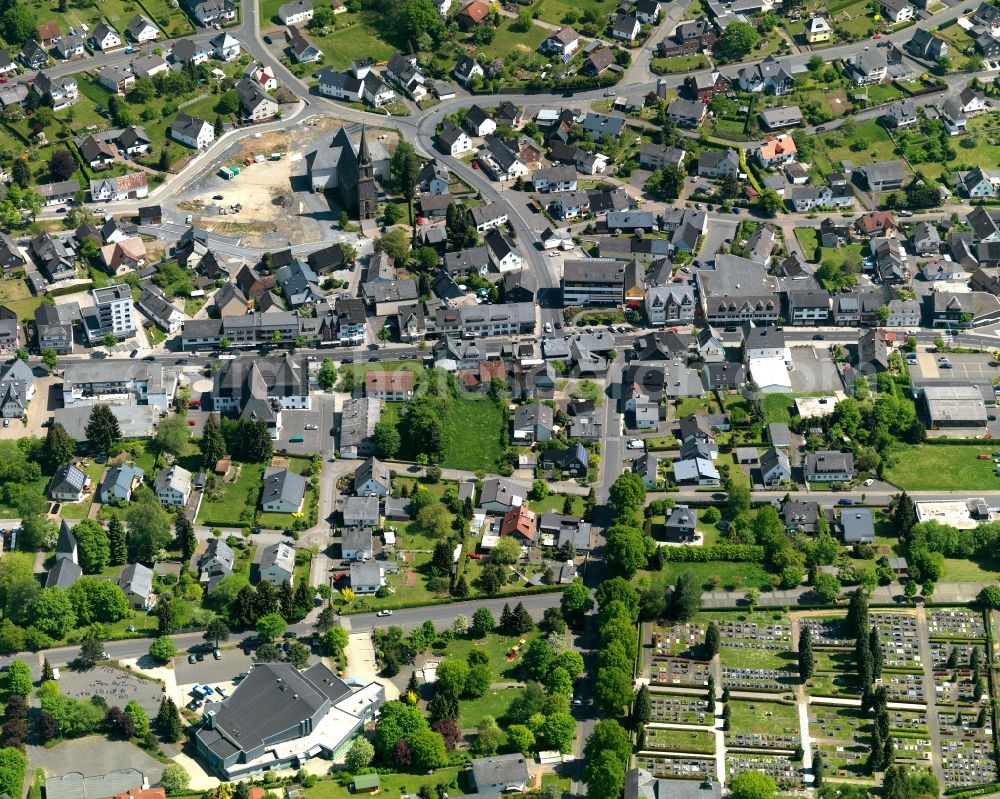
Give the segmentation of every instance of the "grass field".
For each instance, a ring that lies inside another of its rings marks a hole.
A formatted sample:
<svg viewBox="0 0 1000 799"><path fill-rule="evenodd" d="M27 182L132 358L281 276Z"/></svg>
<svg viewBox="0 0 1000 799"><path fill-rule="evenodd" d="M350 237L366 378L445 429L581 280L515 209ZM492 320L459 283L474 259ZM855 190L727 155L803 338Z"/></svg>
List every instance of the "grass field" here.
<svg viewBox="0 0 1000 799"><path fill-rule="evenodd" d="M198 523L225 526L242 526L241 513L249 504L251 508L255 508L261 486L263 467L258 464L244 464L235 482L222 484L217 490L218 496L213 496L213 492L206 492L198 513Z"/></svg>
<svg viewBox="0 0 1000 799"><path fill-rule="evenodd" d="M551 31L533 24L528 30L523 32L512 29L512 25L516 25L516 19L504 18L498 27L494 39L490 44L482 46L476 49L489 59L499 58L504 59L515 50L523 52L535 52L541 43L550 35Z"/></svg>
<svg viewBox="0 0 1000 799"><path fill-rule="evenodd" d="M818 262L819 242L818 232L815 228L799 227L794 228L795 237L802 250L807 261L814 263Z"/></svg>
<svg viewBox="0 0 1000 799"><path fill-rule="evenodd" d="M838 130L818 136L818 140L832 164L838 169L841 160L849 160L858 165L897 158L893 143L884 128L874 119L856 124L850 136ZM852 143L865 142L865 148L857 152L851 148Z"/></svg>
<svg viewBox="0 0 1000 799"><path fill-rule="evenodd" d="M886 473L886 479L905 490L987 490L998 483L992 460L978 460L977 455L984 453L989 454L991 448L987 445L936 445L923 444L919 445L897 445L892 452L892 464Z"/></svg>
<svg viewBox="0 0 1000 799"><path fill-rule="evenodd" d="M442 462L442 467L471 471L495 469L501 453L500 436L504 421L502 412L498 405L487 399L468 399L459 397L454 399L452 408L447 418L450 434Z"/></svg>
<svg viewBox="0 0 1000 799"><path fill-rule="evenodd" d="M506 715L511 703L522 691L517 688L502 688L488 691L484 696L473 700L464 700L460 702L459 727L463 729L473 729L477 726L484 716L492 716L499 721Z"/></svg>
<svg viewBox="0 0 1000 799"><path fill-rule="evenodd" d="M709 65L705 56L701 54L692 54L692 55L670 57L670 58L653 58L650 67L651 71L655 74L671 74L690 71L704 68Z"/></svg>
<svg viewBox="0 0 1000 799"><path fill-rule="evenodd" d="M31 295L30 288L25 280L12 278L0 281L0 304L5 305L16 313L20 321L33 320L35 311L43 302L43 296L35 297Z"/></svg>
<svg viewBox="0 0 1000 799"><path fill-rule="evenodd" d="M353 60L369 57L379 61L387 60L396 52L395 48L381 39L375 27L361 17L355 16L354 24L349 27L341 27L323 36L310 32L309 39L324 52L325 59L324 63L338 70L346 69Z"/></svg>
<svg viewBox="0 0 1000 799"><path fill-rule="evenodd" d="M779 671L785 671L791 668L796 661L796 656L791 651L768 650L751 647L736 647L723 644L720 653L720 660L725 667L732 668L742 668L769 669Z"/></svg>
<svg viewBox="0 0 1000 799"><path fill-rule="evenodd" d="M763 400L763 405L766 421L768 423L786 423L790 422L794 405L794 398L790 395L774 393L766 395Z"/></svg>
<svg viewBox="0 0 1000 799"><path fill-rule="evenodd" d="M453 789L448 792L454 795L463 789L459 785L468 778L458 767L435 769L431 775L403 774L380 774L380 794L386 796L414 795L424 784L445 786ZM333 779L322 779L313 787L305 791L306 799L351 799L354 795L347 786L343 786Z"/></svg>
<svg viewBox="0 0 1000 799"><path fill-rule="evenodd" d="M519 679L520 658L510 661L507 656L513 646L523 639L527 644L543 634L537 629L520 636L508 636L496 633L492 633L483 638L465 637L457 637L449 641L443 656L465 660L472 650L485 651L489 657L494 682L504 682L515 681ZM438 656L438 649L433 653Z"/></svg>
<svg viewBox="0 0 1000 799"><path fill-rule="evenodd" d="M786 731L794 728L796 735L798 731L798 714L795 706L757 700L749 701L733 700L728 704L731 708L730 729L743 733L784 735Z"/></svg>
<svg viewBox="0 0 1000 799"><path fill-rule="evenodd" d="M667 563L660 572L639 571L633 580L633 584L642 588L653 586L665 589L668 584L674 584L682 573L690 574L707 590L714 590L713 578L719 577L719 587L726 590L737 590L755 587L762 589L769 587L767 571L758 564L738 563L719 561L710 561L702 563Z"/></svg>
<svg viewBox="0 0 1000 799"><path fill-rule="evenodd" d="M945 559L945 574L943 580L947 582L957 582L972 581L977 582L996 581L1000 572L1000 557L977 560L955 559Z"/></svg>
<svg viewBox="0 0 1000 799"><path fill-rule="evenodd" d="M541 20L559 25L569 23L564 21L568 13L572 12L574 20L591 9L596 9L603 19L614 10L616 3L612 0L554 0L539 0L532 10L538 13Z"/></svg>
<svg viewBox="0 0 1000 799"><path fill-rule="evenodd" d="M535 513L540 515L548 511L555 511L562 514L565 496L560 494L551 494L544 499L530 501L529 506ZM572 496L572 515L582 515L585 504L585 498L580 496Z"/></svg>
<svg viewBox="0 0 1000 799"><path fill-rule="evenodd" d="M715 734L705 730L694 730L651 728L647 730L647 748L655 750L705 754L715 754Z"/></svg>

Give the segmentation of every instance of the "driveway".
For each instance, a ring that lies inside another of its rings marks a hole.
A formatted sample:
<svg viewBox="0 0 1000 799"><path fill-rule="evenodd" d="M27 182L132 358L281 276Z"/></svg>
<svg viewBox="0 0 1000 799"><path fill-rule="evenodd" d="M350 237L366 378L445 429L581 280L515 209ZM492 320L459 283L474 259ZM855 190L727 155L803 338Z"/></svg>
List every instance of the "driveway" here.
<svg viewBox="0 0 1000 799"><path fill-rule="evenodd" d="M43 768L47 776L58 776L71 772L79 772L87 776L97 776L125 768L135 768L145 776L151 785L158 784L165 766L130 743L122 741L111 741L102 736L92 736L84 738L66 741L52 748L28 745L26 753L32 768Z"/></svg>
<svg viewBox="0 0 1000 799"><path fill-rule="evenodd" d="M365 683L378 679L384 686L387 700L394 700L399 698L399 687L391 680L379 677L371 633L351 633L345 652L347 663L346 676L357 679Z"/></svg>

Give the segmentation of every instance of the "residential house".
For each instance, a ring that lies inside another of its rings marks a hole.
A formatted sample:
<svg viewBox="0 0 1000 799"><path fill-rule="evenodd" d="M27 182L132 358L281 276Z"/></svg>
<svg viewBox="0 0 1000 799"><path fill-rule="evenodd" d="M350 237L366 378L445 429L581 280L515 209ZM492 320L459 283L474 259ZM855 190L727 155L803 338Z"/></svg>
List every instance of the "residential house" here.
<svg viewBox="0 0 1000 799"><path fill-rule="evenodd" d="M833 34L833 29L825 17L821 16L812 16L805 24L805 36L808 43L812 45L826 43L831 41Z"/></svg>
<svg viewBox="0 0 1000 799"><path fill-rule="evenodd" d="M642 480L647 489L656 490L659 480L659 473L660 459L656 454L646 452L633 462L633 470Z"/></svg>
<svg viewBox="0 0 1000 799"><path fill-rule="evenodd" d="M148 194L148 184L146 172L133 172L121 176L97 179L90 182L90 194L92 202L114 202L139 199L145 198Z"/></svg>
<svg viewBox="0 0 1000 799"><path fill-rule="evenodd" d="M511 509L502 516L500 527L500 536L512 536L518 543L530 545L535 544L537 535L537 515L525 505L522 505Z"/></svg>
<svg viewBox="0 0 1000 799"><path fill-rule="evenodd" d="M204 149L215 140L214 129L213 125L202 119L179 112L171 124L170 133L172 139L188 146L199 150Z"/></svg>
<svg viewBox="0 0 1000 799"><path fill-rule="evenodd" d="M261 509L266 512L290 514L300 512L303 504L307 483L306 478L288 468L280 467L267 467L264 473L261 497Z"/></svg>
<svg viewBox="0 0 1000 799"><path fill-rule="evenodd" d="M645 296L644 305L648 323L652 326L659 326L668 324L687 323L693 321L696 305L693 291L690 286L679 284L671 284L666 286L655 286L648 289Z"/></svg>
<svg viewBox="0 0 1000 799"><path fill-rule="evenodd" d="M671 543L689 543L696 541L696 528L697 520L696 511L687 505L678 504L671 510L664 523L664 538Z"/></svg>
<svg viewBox="0 0 1000 799"><path fill-rule="evenodd" d="M23 360L16 359L11 362L0 366L0 416L6 420L19 419L25 416L27 408L34 394L34 378L31 370ZM17 319L12 319L8 309L4 309L2 320L6 332L5 349L7 351L17 346Z"/></svg>
<svg viewBox="0 0 1000 799"><path fill-rule="evenodd" d="M798 152L793 138L788 134L781 134L773 137L768 136L763 144L753 151L757 161L767 170L795 160Z"/></svg>
<svg viewBox="0 0 1000 799"><path fill-rule="evenodd" d="M466 132L449 120L445 120L442 125L442 129L437 135L437 140L442 149L450 155L456 157L461 155L467 152L471 152L473 148L471 139Z"/></svg>
<svg viewBox="0 0 1000 799"><path fill-rule="evenodd" d="M764 485L771 487L790 482L792 477L789 459L785 451L772 446L763 453L760 460L761 479Z"/></svg>
<svg viewBox="0 0 1000 799"><path fill-rule="evenodd" d="M161 504L174 507L182 507L186 505L191 492L192 482L192 476L190 472L175 463L160 472L153 481L153 489Z"/></svg>
<svg viewBox="0 0 1000 799"><path fill-rule="evenodd" d="M226 32L222 32L210 40L209 44L212 48L214 58L220 61L227 62L233 61L239 57L241 53L241 46L238 40Z"/></svg>
<svg viewBox="0 0 1000 799"><path fill-rule="evenodd" d="M125 594L130 608L137 611L149 611L155 605L155 595L153 591L153 570L140 563L131 563L123 567L116 582Z"/></svg>
<svg viewBox="0 0 1000 799"><path fill-rule="evenodd" d="M688 128L699 128L707 113L707 108L704 103L692 101L681 98L677 98L668 103L667 114L676 125Z"/></svg>
<svg viewBox="0 0 1000 799"><path fill-rule="evenodd" d="M497 272L503 273L522 269L524 259L516 248L512 239L506 232L499 228L495 228L487 233L484 238L485 245L487 249L490 263Z"/></svg>
<svg viewBox="0 0 1000 799"><path fill-rule="evenodd" d="M86 54L85 39L82 34L76 34L62 37L55 42L54 51L57 57L62 60L66 60Z"/></svg>
<svg viewBox="0 0 1000 799"><path fill-rule="evenodd" d="M764 109L757 115L762 127L768 130L777 130L783 128L796 126L802 124L803 118L800 108L796 105L790 105Z"/></svg>
<svg viewBox="0 0 1000 799"><path fill-rule="evenodd" d="M916 105L912 99L908 98L892 102L886 108L882 118L888 126L899 129L911 127L916 124L917 120Z"/></svg>
<svg viewBox="0 0 1000 799"><path fill-rule="evenodd" d="M414 392L415 380L414 372L405 370L393 371L376 370L367 372L365 376L364 388L366 397L387 401L404 402L412 398Z"/></svg>
<svg viewBox="0 0 1000 799"><path fill-rule="evenodd" d="M51 102L54 111L58 111L68 107L78 100L79 94L77 80L71 75L53 77L43 72L39 72L35 77L31 88L41 97Z"/></svg>
<svg viewBox="0 0 1000 799"><path fill-rule="evenodd" d="M498 755L475 758L472 762L472 784L474 789L482 794L495 794L513 791L524 793L528 783L528 763L523 754L516 753L511 755Z"/></svg>
<svg viewBox="0 0 1000 799"><path fill-rule="evenodd" d="M295 550L286 543L280 542L267 546L262 550L260 564L260 580L269 583L277 588L287 581L291 585L294 579L295 559Z"/></svg>
<svg viewBox="0 0 1000 799"><path fill-rule="evenodd" d="M950 55L947 41L925 28L916 28L910 41L904 46L911 54L936 63L941 58Z"/></svg>
<svg viewBox="0 0 1000 799"><path fill-rule="evenodd" d="M867 544L874 544L875 536L874 524L871 510L867 508L844 508L840 514L840 525L844 543L850 545L862 543Z"/></svg>
<svg viewBox="0 0 1000 799"><path fill-rule="evenodd" d="M913 18L915 11L915 7L905 0L879 0L879 6L884 16L890 23L894 25L902 23Z"/></svg>
<svg viewBox="0 0 1000 799"><path fill-rule="evenodd" d="M156 40L159 35L159 29L147 18L144 15L136 13L124 29L130 40L136 43L141 44Z"/></svg>
<svg viewBox="0 0 1000 799"><path fill-rule="evenodd" d="M462 55L458 60L452 73L460 83L466 86L476 77L484 77L484 70L475 58L469 55Z"/></svg>
<svg viewBox="0 0 1000 799"><path fill-rule="evenodd" d="M552 408L540 402L532 402L520 406L515 410L512 421L512 436L515 441L547 441L552 439L554 425Z"/></svg>
<svg viewBox="0 0 1000 799"><path fill-rule="evenodd" d="M866 47L856 55L848 57L845 61L846 72L856 85L864 85L880 83L886 79L888 67L888 60L884 49L876 47ZM894 3L898 0L889 0Z"/></svg>
<svg viewBox="0 0 1000 799"><path fill-rule="evenodd" d="M806 454L804 464L805 479L809 482L849 482L854 479L857 473L854 467L853 454L829 450L823 450Z"/></svg>
<svg viewBox="0 0 1000 799"><path fill-rule="evenodd" d="M794 86L794 81L790 64L782 59L776 59L773 55L769 55L763 61L740 69L737 73L737 81L742 91L757 93L768 93L781 96L790 92Z"/></svg>
<svg viewBox="0 0 1000 799"><path fill-rule="evenodd" d="M699 154L697 165L697 174L702 177L713 178L719 178L739 174L740 164L739 154L731 148L724 151L705 149Z"/></svg>
<svg viewBox="0 0 1000 799"><path fill-rule="evenodd" d="M94 48L104 51L110 50L121 46L123 42L120 34L110 25L106 22L101 21L94 29L90 37L90 42Z"/></svg>
<svg viewBox="0 0 1000 799"><path fill-rule="evenodd" d="M634 14L620 14L612 20L611 31L611 35L614 39L628 42L635 41L638 36L641 26L637 18Z"/></svg>
<svg viewBox="0 0 1000 799"><path fill-rule="evenodd" d="M312 44L297 26L291 25L288 29L287 37L289 42L289 51L295 63L308 63L320 61L323 57L323 53L319 48Z"/></svg>
<svg viewBox="0 0 1000 799"><path fill-rule="evenodd" d="M1000 172L986 170L978 166L968 171L957 171L956 176L956 187L961 195L970 199L995 198L1000 190Z"/></svg>
<svg viewBox="0 0 1000 799"><path fill-rule="evenodd" d="M591 51L585 60L583 69L584 73L593 77L600 76L615 63L614 57L614 53L609 47L601 47Z"/></svg>
<svg viewBox="0 0 1000 799"><path fill-rule="evenodd" d="M580 42L578 33L572 27L564 27L549 35L540 46L542 54L558 56L565 61L579 46Z"/></svg>
<svg viewBox="0 0 1000 799"><path fill-rule="evenodd" d="M83 470L74 463L70 463L57 469L49 484L47 492L48 497L53 500L67 502L79 502L87 489L90 479Z"/></svg>
<svg viewBox="0 0 1000 799"><path fill-rule="evenodd" d="M391 494L392 488L390 471L388 466L371 456L363 461L354 472L354 493L358 496L375 496L384 497Z"/></svg>
<svg viewBox="0 0 1000 799"><path fill-rule="evenodd" d="M375 561L353 562L350 567L350 587L355 594L374 594L385 585L385 568L382 563Z"/></svg>
<svg viewBox="0 0 1000 799"><path fill-rule="evenodd" d="M489 5L479 0L474 0L464 7L453 17L462 31L469 31L483 23L489 16L491 12Z"/></svg>
<svg viewBox="0 0 1000 799"><path fill-rule="evenodd" d="M342 532L341 555L342 559L363 562L371 559L374 555L374 539L371 527L347 527Z"/></svg>
<svg viewBox="0 0 1000 799"><path fill-rule="evenodd" d="M380 505L379 496L373 495L348 497L344 499L343 517L344 527L364 527L375 528L379 527L380 511Z"/></svg>
<svg viewBox="0 0 1000 799"><path fill-rule="evenodd" d="M115 502L129 502L135 488L144 481L144 470L130 463L116 464L108 469L101 481L96 494L96 500L102 504L107 504Z"/></svg>
<svg viewBox="0 0 1000 799"><path fill-rule="evenodd" d="M505 513L512 508L523 504L525 497L524 489L504 478L491 478L484 479L478 505L488 512L499 513Z"/></svg>
<svg viewBox="0 0 1000 799"><path fill-rule="evenodd" d="M282 25L288 26L306 23L313 19L314 13L313 5L311 0L292 0L292 2L285 3L279 6L277 16Z"/></svg>
<svg viewBox="0 0 1000 799"><path fill-rule="evenodd" d="M496 123L488 113L478 105L474 104L467 111L462 124L466 131L472 136L481 138L496 132Z"/></svg>

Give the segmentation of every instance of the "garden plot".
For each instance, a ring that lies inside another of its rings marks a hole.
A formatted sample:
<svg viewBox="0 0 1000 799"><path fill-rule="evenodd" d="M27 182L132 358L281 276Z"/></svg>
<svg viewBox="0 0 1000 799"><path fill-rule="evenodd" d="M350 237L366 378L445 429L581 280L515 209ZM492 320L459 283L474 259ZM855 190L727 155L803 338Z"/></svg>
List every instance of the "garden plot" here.
<svg viewBox="0 0 1000 799"><path fill-rule="evenodd" d="M973 639L984 641L986 634L984 620L981 614L965 610L935 610L927 613L928 629L931 638L965 639Z"/></svg>
<svg viewBox="0 0 1000 799"><path fill-rule="evenodd" d="M709 725L713 720L707 711L707 700L688 695L673 695L651 692L651 721L659 723L671 723L697 725Z"/></svg>
<svg viewBox="0 0 1000 799"><path fill-rule="evenodd" d="M702 661L696 661L678 658L654 655L650 670L650 680L653 685L680 686L706 686L710 673L709 663Z"/></svg>
<svg viewBox="0 0 1000 799"><path fill-rule="evenodd" d="M751 701L731 700L728 704L730 708L729 729L725 732L726 748L737 748L753 750L774 749L793 751L801 744L797 706L765 701Z"/></svg>
<svg viewBox="0 0 1000 799"><path fill-rule="evenodd" d="M919 641L916 617L912 614L892 613L872 613L870 618L873 625L877 626L883 650L885 669L920 672L922 668L919 652Z"/></svg>
<svg viewBox="0 0 1000 799"><path fill-rule="evenodd" d="M646 748L650 750L675 752L687 754L715 754L715 732L704 730L646 728Z"/></svg>
<svg viewBox="0 0 1000 799"><path fill-rule="evenodd" d="M656 777L663 778L683 778L695 780L716 776L716 764L714 758L691 758L660 756L649 754L638 754L636 761L638 767L647 770Z"/></svg>
<svg viewBox="0 0 1000 799"><path fill-rule="evenodd" d="M810 734L814 748L823 752L826 767L830 770L831 775L856 777L862 775L870 747L869 734L870 724L857 708L811 705L809 709Z"/></svg>
<svg viewBox="0 0 1000 799"><path fill-rule="evenodd" d="M704 625L687 623L662 626L655 626L652 632L652 645L656 655L673 656L692 656L697 653L704 641Z"/></svg>
<svg viewBox="0 0 1000 799"><path fill-rule="evenodd" d="M803 784L803 775L801 765L791 761L788 757L765 755L727 755L727 767L730 779L740 773L747 771L759 771L771 777L782 791L801 788Z"/></svg>

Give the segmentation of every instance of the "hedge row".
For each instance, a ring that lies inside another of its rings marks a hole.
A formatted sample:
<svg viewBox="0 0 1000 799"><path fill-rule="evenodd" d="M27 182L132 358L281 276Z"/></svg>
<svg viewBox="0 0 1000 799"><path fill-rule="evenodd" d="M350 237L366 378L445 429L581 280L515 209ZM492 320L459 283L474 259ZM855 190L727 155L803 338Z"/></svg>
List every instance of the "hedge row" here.
<svg viewBox="0 0 1000 799"><path fill-rule="evenodd" d="M765 550L763 546L738 544L717 544L709 546L695 546L661 547L660 551L662 559L667 562L697 562L720 561L755 563L763 563L765 559Z"/></svg>

